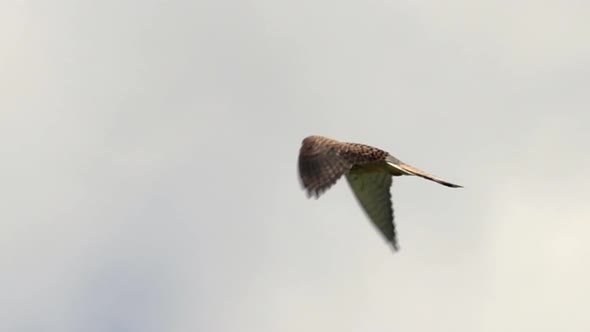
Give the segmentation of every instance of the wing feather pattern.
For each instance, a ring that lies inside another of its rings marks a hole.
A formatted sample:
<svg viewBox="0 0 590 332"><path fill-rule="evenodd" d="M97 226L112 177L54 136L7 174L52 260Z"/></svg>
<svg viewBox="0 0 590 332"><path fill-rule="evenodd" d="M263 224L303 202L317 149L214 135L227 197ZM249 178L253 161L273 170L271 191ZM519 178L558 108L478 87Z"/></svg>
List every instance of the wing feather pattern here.
<svg viewBox="0 0 590 332"><path fill-rule="evenodd" d="M309 196L313 196L318 197L335 183L341 176L352 168L353 164L341 155L338 148L333 141L312 136L304 140L301 148L298 162L299 164L299 172L302 183Z"/></svg>
<svg viewBox="0 0 590 332"><path fill-rule="evenodd" d="M372 222L379 230L388 242L392 245L394 250L398 251L398 247L390 189L392 182L392 176L384 172L369 172L354 169L346 174L348 182L358 201Z"/></svg>

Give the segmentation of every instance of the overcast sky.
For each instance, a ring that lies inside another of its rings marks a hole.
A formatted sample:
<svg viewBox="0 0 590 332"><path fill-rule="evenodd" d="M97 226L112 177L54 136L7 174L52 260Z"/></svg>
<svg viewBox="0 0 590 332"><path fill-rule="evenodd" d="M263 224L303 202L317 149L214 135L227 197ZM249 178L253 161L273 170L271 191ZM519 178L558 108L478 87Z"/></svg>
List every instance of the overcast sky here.
<svg viewBox="0 0 590 332"><path fill-rule="evenodd" d="M513 331L590 331L590 202L590 19L590 4L586 1L332 1L324 0L282 1L69 1L9 1L0 5L0 201L0 330L5 331ZM308 200L297 178L296 161L301 140L310 133L374 145L415 166L462 185L465 189L450 189L419 178L395 178L392 190L401 251L394 254L367 220L344 180L317 200Z"/></svg>

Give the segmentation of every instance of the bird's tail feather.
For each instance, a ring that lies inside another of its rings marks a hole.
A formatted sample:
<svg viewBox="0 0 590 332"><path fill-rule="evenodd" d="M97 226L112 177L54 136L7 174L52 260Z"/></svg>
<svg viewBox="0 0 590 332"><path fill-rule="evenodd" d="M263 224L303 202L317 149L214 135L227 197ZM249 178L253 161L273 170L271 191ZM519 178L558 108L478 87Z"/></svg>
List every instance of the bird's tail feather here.
<svg viewBox="0 0 590 332"><path fill-rule="evenodd" d="M436 177L421 170L409 165L404 163L399 163L398 167L412 175L418 176L438 183L443 185L446 186L454 188L461 188L462 186L448 182L442 179Z"/></svg>

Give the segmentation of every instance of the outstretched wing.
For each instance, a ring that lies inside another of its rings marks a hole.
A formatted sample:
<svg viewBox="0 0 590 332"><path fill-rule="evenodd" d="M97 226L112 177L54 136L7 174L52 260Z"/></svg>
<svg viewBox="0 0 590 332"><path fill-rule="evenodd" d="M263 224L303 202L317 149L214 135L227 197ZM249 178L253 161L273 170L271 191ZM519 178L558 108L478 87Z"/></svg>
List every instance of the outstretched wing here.
<svg viewBox="0 0 590 332"><path fill-rule="evenodd" d="M302 183L309 196L319 197L325 191L331 187L341 176L352 168L353 164L340 154L340 147L338 142L320 137L311 136L303 140L299 156L299 172Z"/></svg>
<svg viewBox="0 0 590 332"><path fill-rule="evenodd" d="M369 172L357 169L353 169L345 175L357 199L373 223L392 246L395 251L399 249L397 241L391 197L390 188L392 184L392 176L385 172Z"/></svg>

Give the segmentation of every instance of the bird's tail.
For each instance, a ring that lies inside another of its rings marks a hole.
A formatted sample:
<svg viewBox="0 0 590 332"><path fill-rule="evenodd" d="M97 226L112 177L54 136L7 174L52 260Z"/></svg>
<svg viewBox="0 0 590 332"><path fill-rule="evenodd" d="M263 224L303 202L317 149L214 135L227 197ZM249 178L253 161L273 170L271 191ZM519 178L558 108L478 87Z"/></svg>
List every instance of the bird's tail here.
<svg viewBox="0 0 590 332"><path fill-rule="evenodd" d="M402 162L400 162L397 166L404 171L412 175L418 176L438 183L443 185L446 186L454 188L461 188L462 186L448 182L442 179L436 177L421 170L409 165Z"/></svg>

